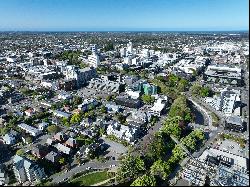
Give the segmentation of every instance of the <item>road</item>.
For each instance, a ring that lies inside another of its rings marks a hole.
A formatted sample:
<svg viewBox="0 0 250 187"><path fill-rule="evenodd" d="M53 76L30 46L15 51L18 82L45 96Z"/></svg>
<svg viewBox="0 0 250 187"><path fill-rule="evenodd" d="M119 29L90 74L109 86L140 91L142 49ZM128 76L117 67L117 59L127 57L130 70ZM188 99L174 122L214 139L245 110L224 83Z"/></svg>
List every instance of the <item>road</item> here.
<svg viewBox="0 0 250 187"><path fill-rule="evenodd" d="M78 173L85 171L87 167L90 167L94 169L101 169L110 168L110 165L119 165L120 161L119 161L111 160L113 161L108 161L103 163L99 162L88 162L84 165L80 166L77 166L71 169L65 173L59 174L61 175L55 174L49 177L52 178L52 183L56 183L56 184L67 180Z"/></svg>

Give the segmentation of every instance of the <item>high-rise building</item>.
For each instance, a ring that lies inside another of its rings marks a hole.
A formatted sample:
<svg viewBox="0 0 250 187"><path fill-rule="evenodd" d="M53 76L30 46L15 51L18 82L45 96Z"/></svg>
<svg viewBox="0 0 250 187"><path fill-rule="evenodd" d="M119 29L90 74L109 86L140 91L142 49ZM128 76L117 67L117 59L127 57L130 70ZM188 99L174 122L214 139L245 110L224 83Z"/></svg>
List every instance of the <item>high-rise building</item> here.
<svg viewBox="0 0 250 187"><path fill-rule="evenodd" d="M126 57L126 48L121 48L120 51L120 56L122 57Z"/></svg>
<svg viewBox="0 0 250 187"><path fill-rule="evenodd" d="M97 45L95 43L91 48L92 54L97 54Z"/></svg>
<svg viewBox="0 0 250 187"><path fill-rule="evenodd" d="M96 68L96 66L97 68L100 63L99 55L95 53L93 53L93 54L88 56L88 62L90 65L91 66Z"/></svg>
<svg viewBox="0 0 250 187"><path fill-rule="evenodd" d="M133 52L133 46L132 42L129 42L127 45L127 51L132 54Z"/></svg>

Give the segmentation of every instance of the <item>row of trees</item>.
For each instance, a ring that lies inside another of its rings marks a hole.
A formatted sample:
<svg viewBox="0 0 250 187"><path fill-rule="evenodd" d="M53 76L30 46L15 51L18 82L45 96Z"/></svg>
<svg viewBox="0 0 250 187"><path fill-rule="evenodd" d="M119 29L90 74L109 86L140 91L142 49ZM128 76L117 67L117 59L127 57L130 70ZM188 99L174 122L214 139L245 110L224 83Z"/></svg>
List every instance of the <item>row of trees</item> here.
<svg viewBox="0 0 250 187"><path fill-rule="evenodd" d="M193 96L206 97L211 97L213 95L213 91L208 87L199 85L198 83L194 84L190 87L190 90Z"/></svg>
<svg viewBox="0 0 250 187"><path fill-rule="evenodd" d="M152 80L152 83L156 84L160 89L158 90L162 93L166 95L169 95L171 98L176 99L181 92L187 91L189 87L189 83L187 80L177 76L173 74L171 74L167 77L169 78L165 78L161 76L159 76Z"/></svg>
<svg viewBox="0 0 250 187"><path fill-rule="evenodd" d="M84 63L83 64L82 60L79 59L80 55L90 55L92 54L91 51L87 51L83 53L84 52L78 51L65 51L55 56L56 59L63 60L68 60L68 64L71 65L75 65L80 67L81 68L87 67L89 65Z"/></svg>
<svg viewBox="0 0 250 187"><path fill-rule="evenodd" d="M193 114L192 116L191 110L188 105L188 102L185 96L183 95L181 95L177 98L176 98L170 108L169 115L170 119L171 117L180 116L182 120L183 120L187 123L193 121L194 119Z"/></svg>

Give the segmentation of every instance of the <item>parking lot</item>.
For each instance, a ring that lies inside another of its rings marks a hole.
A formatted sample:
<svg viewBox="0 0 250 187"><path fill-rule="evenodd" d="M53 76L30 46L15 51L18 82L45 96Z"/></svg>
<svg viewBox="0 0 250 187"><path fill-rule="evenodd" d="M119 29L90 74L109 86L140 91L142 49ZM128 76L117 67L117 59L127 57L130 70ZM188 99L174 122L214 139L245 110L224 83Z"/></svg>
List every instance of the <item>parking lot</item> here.
<svg viewBox="0 0 250 187"><path fill-rule="evenodd" d="M111 156L111 157L115 157L116 160L119 156L120 155L126 153L128 150L128 148L119 143L109 140L106 138L102 137L101 139L100 137L100 142L102 142L109 148L105 151L108 153L104 156L108 157Z"/></svg>
<svg viewBox="0 0 250 187"><path fill-rule="evenodd" d="M78 90L77 89L76 95L80 96L84 98L95 97L100 97L104 99L109 95L111 94L102 90L98 90L97 92L97 90L85 87L83 88L82 88Z"/></svg>

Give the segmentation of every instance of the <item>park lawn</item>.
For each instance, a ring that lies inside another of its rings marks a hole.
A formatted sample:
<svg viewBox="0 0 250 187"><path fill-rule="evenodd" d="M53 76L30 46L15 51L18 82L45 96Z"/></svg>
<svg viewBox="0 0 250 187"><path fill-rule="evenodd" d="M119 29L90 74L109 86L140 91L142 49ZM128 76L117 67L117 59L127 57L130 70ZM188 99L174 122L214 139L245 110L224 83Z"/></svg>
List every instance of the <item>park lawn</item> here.
<svg viewBox="0 0 250 187"><path fill-rule="evenodd" d="M89 186L100 182L106 180L110 178L107 174L107 171L103 171L101 172L97 172L88 174L78 178L74 179L70 182L71 185L80 186L84 185L85 186Z"/></svg>

